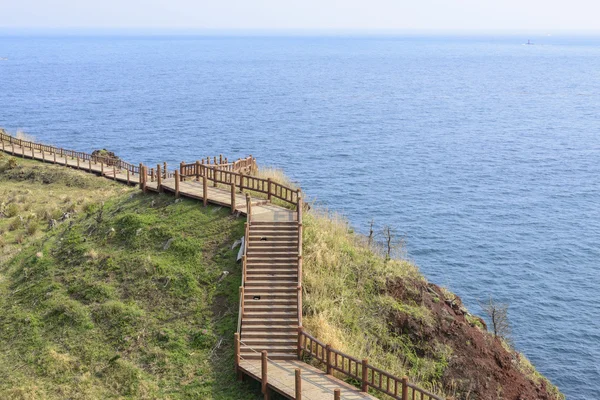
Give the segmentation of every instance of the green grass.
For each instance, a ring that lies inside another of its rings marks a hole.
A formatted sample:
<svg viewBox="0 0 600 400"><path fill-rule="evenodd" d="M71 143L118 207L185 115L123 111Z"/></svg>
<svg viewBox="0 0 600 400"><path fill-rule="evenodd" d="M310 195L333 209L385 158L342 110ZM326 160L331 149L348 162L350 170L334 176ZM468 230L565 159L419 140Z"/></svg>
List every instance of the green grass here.
<svg viewBox="0 0 600 400"><path fill-rule="evenodd" d="M45 206L44 211L67 208L70 203L77 203L75 216L52 230L44 228L28 233L21 225L15 230L25 234L23 241L0 266L0 398L21 399L108 399L112 398L209 399L258 399L255 388L236 382L233 370L233 333L237 328L238 294L240 268L235 259L237 249L231 251L231 244L244 234L243 220L231 217L228 210L211 207L204 208L196 201L176 201L168 195L147 195L93 176L63 168L58 173L50 166L19 160L18 170L0 178L0 192L18 207L17 214L24 215L24 207L37 208L53 192L59 199ZM37 168L48 169L61 177L46 183ZM18 217L0 218L1 227ZM223 270L231 274L219 282ZM165 251L165 244L170 238L172 243Z"/></svg>

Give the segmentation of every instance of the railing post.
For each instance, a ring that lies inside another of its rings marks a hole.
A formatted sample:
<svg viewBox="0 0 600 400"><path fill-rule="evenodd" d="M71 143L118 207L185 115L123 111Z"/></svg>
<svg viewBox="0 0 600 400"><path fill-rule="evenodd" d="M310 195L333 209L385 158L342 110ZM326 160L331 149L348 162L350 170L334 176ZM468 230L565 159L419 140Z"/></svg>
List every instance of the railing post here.
<svg viewBox="0 0 600 400"><path fill-rule="evenodd" d="M77 169L80 169L80 158L78 157L76 158L77 164Z"/></svg>
<svg viewBox="0 0 600 400"><path fill-rule="evenodd" d="M176 169L174 173L175 175L175 197L178 198L180 197L179 188L180 181L180 177L179 170Z"/></svg>
<svg viewBox="0 0 600 400"><path fill-rule="evenodd" d="M267 368L267 362L268 354L266 350L261 351L261 390L265 397L265 399L268 399L267 388L268 383Z"/></svg>
<svg viewBox="0 0 600 400"><path fill-rule="evenodd" d="M103 161L100 161L101 167L101 176L104 176L104 165Z"/></svg>
<svg viewBox="0 0 600 400"><path fill-rule="evenodd" d="M270 203L272 198L271 183L271 178L268 178L267 181L267 190L268 200Z"/></svg>
<svg viewBox="0 0 600 400"><path fill-rule="evenodd" d="M335 389L334 392L334 400L341 400L341 393L340 389Z"/></svg>
<svg viewBox="0 0 600 400"><path fill-rule="evenodd" d="M182 161L180 164L180 169L179 167L180 173L180 177L182 181L183 181L185 173L184 174L185 170L184 172L185 163Z"/></svg>
<svg viewBox="0 0 600 400"><path fill-rule="evenodd" d="M217 187L217 170L218 166L216 165L214 165L212 169L213 175L213 187ZM215 164L216 164L216 161L215 159Z"/></svg>
<svg viewBox="0 0 600 400"><path fill-rule="evenodd" d="M298 223L302 223L303 213L303 202L301 189L298 189L297 198L297 217Z"/></svg>
<svg viewBox="0 0 600 400"><path fill-rule="evenodd" d="M42 148L41 153L42 157L42 161L45 162L45 152ZM4 142L2 142L3 146L3 151L4 149Z"/></svg>
<svg viewBox="0 0 600 400"><path fill-rule="evenodd" d="M203 203L204 207L206 207L208 203L208 179L205 173L202 178L203 178Z"/></svg>
<svg viewBox="0 0 600 400"><path fill-rule="evenodd" d="M144 193L148 192L147 191L147 166L143 166L142 177L141 175L142 183L142 188Z"/></svg>
<svg viewBox="0 0 600 400"><path fill-rule="evenodd" d="M199 181L200 177L200 162L197 160L195 164L195 167L196 181Z"/></svg>
<svg viewBox="0 0 600 400"><path fill-rule="evenodd" d="M326 349L325 347L326 353L326 372L328 375L332 375L332 371L331 354L331 346L328 344L326 344Z"/></svg>
<svg viewBox="0 0 600 400"><path fill-rule="evenodd" d="M408 379L405 375L402 379L402 399L408 399Z"/></svg>
<svg viewBox="0 0 600 400"><path fill-rule="evenodd" d="M21 143L21 152L22 158L25 158L25 149L23 145Z"/></svg>
<svg viewBox="0 0 600 400"><path fill-rule="evenodd" d="M162 182L161 165L159 164L157 164L156 175L157 173L157 189L159 193L162 193Z"/></svg>
<svg viewBox="0 0 600 400"><path fill-rule="evenodd" d="M235 355L235 369L238 381L239 380L241 380L242 375L240 367L240 337L238 332L234 333Z"/></svg>
<svg viewBox="0 0 600 400"><path fill-rule="evenodd" d="M249 222L246 222L245 225L245 232L244 251L244 255L246 255L249 244Z"/></svg>
<svg viewBox="0 0 600 400"><path fill-rule="evenodd" d="M298 306L297 304L298 309L297 312L298 322L298 326L302 326L302 286L298 284L297 289L297 300Z"/></svg>
<svg viewBox="0 0 600 400"><path fill-rule="evenodd" d="M223 164L223 157L221 153L219 156L219 164Z"/></svg>
<svg viewBox="0 0 600 400"><path fill-rule="evenodd" d="M244 285L246 281L247 269L247 261L245 253L243 256L242 254L242 282ZM246 240L248 240L247 237Z"/></svg>
<svg viewBox="0 0 600 400"><path fill-rule="evenodd" d="M362 363L362 374L361 391L363 392L367 392L368 390L368 360L363 358ZM405 397L402 398L405 399Z"/></svg>
<svg viewBox="0 0 600 400"><path fill-rule="evenodd" d="M167 163L165 162L163 162L163 178L166 179L168 178L167 174L168 172L167 167Z"/></svg>
<svg viewBox="0 0 600 400"><path fill-rule="evenodd" d="M246 193L246 199L247 217L247 221L250 226L251 223L251 214L252 208L251 201L251 197L249 193Z"/></svg>
<svg viewBox="0 0 600 400"><path fill-rule="evenodd" d="M139 166L139 185L140 189L144 190L143 179L143 168L144 168L142 163L140 163ZM90 171L91 169L91 158L90 160Z"/></svg>
<svg viewBox="0 0 600 400"><path fill-rule="evenodd" d="M236 201L236 187L235 183L231 183L231 213L233 214L235 213Z"/></svg>
<svg viewBox="0 0 600 400"><path fill-rule="evenodd" d="M127 184L130 185L130 172L129 168L126 169L127 173Z"/></svg>
<svg viewBox="0 0 600 400"><path fill-rule="evenodd" d="M116 165L113 165L113 180L116 180Z"/></svg>
<svg viewBox="0 0 600 400"><path fill-rule="evenodd" d="M244 187L243 183L244 175L243 171L241 171L239 172L240 180L239 189L240 193L243 193L243 189Z"/></svg>
<svg viewBox="0 0 600 400"><path fill-rule="evenodd" d="M303 328L302 326L298 326L297 331L298 329L297 348L297 355L299 360L303 359L302 358L303 347L302 343L303 333Z"/></svg>
<svg viewBox="0 0 600 400"><path fill-rule="evenodd" d="M151 178L151 182L154 182L155 178L155 173L154 168L151 168L150 171Z"/></svg>
<svg viewBox="0 0 600 400"><path fill-rule="evenodd" d="M302 390L301 386L302 386L301 374L301 370L297 367L295 370L295 400L301 400L302 398Z"/></svg>

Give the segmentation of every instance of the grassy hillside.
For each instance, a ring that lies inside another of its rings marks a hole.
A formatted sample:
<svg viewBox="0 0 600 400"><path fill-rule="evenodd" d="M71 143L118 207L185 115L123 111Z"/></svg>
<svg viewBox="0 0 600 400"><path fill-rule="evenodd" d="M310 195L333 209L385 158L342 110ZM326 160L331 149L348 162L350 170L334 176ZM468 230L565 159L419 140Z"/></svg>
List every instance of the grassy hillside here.
<svg viewBox="0 0 600 400"><path fill-rule="evenodd" d="M237 383L233 371L233 334L236 330L240 273L231 244L243 235L243 219L231 217L227 208L203 207L197 201L176 200L170 195L147 194L79 171L0 155L0 373L0 399L108 399L112 398L151 399L261 399L257 386ZM400 376L406 375L423 387L461 399L515 399L519 398L560 399L562 395L522 356L485 331L483 320L469 314L455 295L426 281L414 265L404 260L386 260L361 237L353 233L345 219L312 210L304 216L304 324L308 331L332 346Z"/></svg>
<svg viewBox="0 0 600 400"><path fill-rule="evenodd" d="M0 267L0 399L65 399L152 398L255 399L258 392L237 383L233 373L232 336L237 324L237 296L241 273L230 245L243 235L243 220L232 218L228 210L212 207L204 208L194 201L176 201L169 195L150 195L80 172L23 160L10 169L6 157L0 161L0 191L4 216L0 219L1 247L4 258ZM48 228L48 219L58 220L56 228ZM59 221L67 211L70 218Z"/></svg>

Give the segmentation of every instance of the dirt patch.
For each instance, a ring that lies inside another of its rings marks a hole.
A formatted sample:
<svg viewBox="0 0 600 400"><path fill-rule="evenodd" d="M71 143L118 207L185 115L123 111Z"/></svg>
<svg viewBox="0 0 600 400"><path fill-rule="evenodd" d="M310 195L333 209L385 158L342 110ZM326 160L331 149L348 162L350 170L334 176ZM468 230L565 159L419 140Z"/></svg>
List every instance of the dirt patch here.
<svg viewBox="0 0 600 400"><path fill-rule="evenodd" d="M441 382L447 393L453 394L456 400L502 399L508 400L555 399L542 380L538 384L518 370L519 353L506 350L501 341L486 331L485 323L481 318L469 314L458 296L451 295L437 285L414 281L408 282L399 279L388 283L388 292L395 298L403 302L410 302L422 305L431 311L435 322L428 325L400 311L389 317L391 326L397 333L408 335L413 343L417 344L422 356L436 358L433 343L447 345L453 350L441 377Z"/></svg>

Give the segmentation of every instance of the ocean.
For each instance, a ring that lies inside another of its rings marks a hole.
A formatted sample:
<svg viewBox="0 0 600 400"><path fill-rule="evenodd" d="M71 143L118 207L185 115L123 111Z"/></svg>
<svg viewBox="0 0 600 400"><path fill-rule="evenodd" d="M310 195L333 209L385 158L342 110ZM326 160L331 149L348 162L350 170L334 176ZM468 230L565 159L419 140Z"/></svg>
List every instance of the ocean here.
<svg viewBox="0 0 600 400"><path fill-rule="evenodd" d="M175 164L221 154L231 159L253 154L260 164L282 168L317 205L344 214L358 232L367 232L372 219L377 231L389 224L404 243L405 255L416 263L429 280L456 292L472 312L481 314L481 302L490 298L508 304L514 344L571 399L600 398L600 37L568 36L250 36L23 36L0 34L0 126L12 132L19 128L46 143L87 151L105 147L132 162Z"/></svg>

